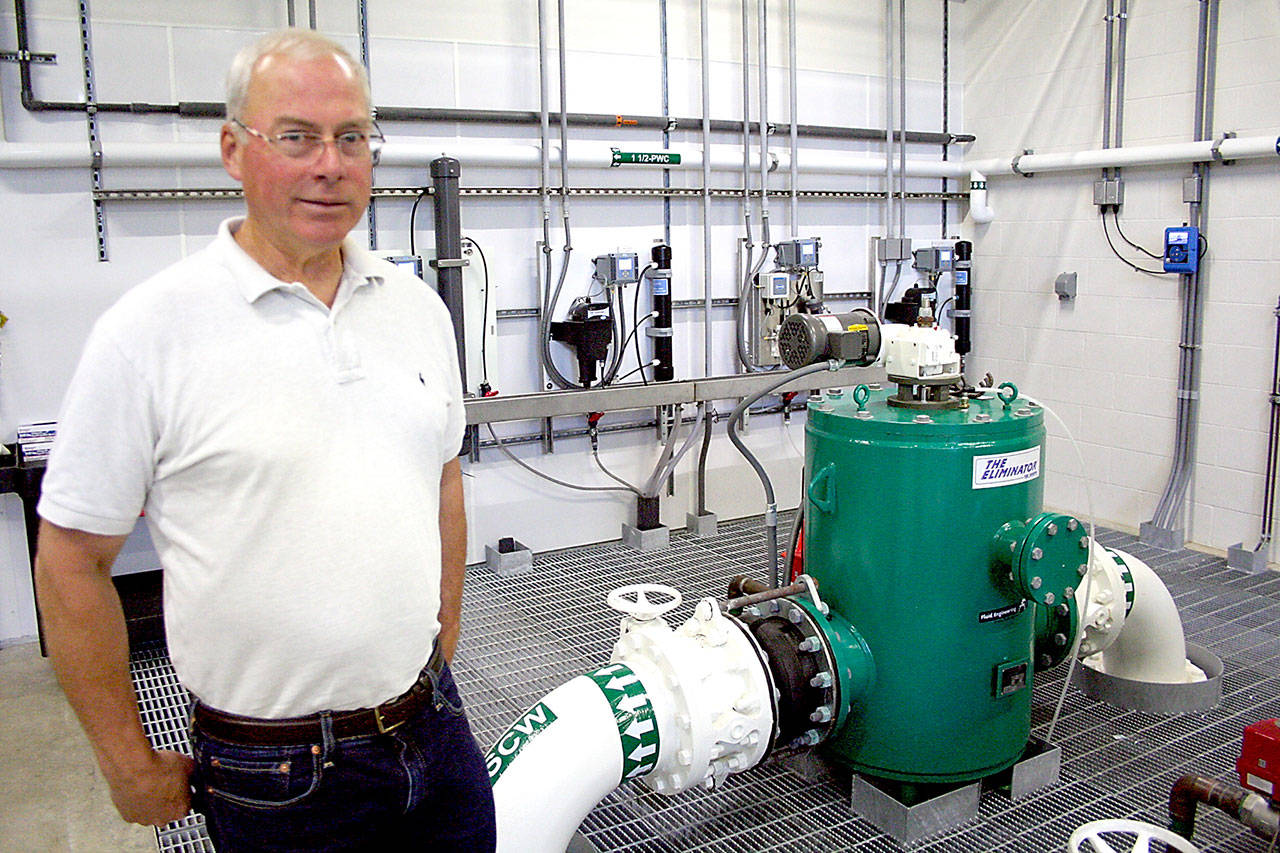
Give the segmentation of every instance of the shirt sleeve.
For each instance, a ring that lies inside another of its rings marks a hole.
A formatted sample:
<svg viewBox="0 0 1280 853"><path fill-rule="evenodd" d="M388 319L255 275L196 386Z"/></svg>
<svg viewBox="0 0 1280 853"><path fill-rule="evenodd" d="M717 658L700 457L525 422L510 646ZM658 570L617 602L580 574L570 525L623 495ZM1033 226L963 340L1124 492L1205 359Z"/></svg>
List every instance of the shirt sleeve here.
<svg viewBox="0 0 1280 853"><path fill-rule="evenodd" d="M445 376L448 408L444 431L444 442L441 448L441 467L456 457L461 450L466 427L466 419L463 398L463 389L453 326L447 308L440 302L441 311L437 312L437 326L438 338L442 343L442 359L446 365Z"/></svg>
<svg viewBox="0 0 1280 853"><path fill-rule="evenodd" d="M101 535L126 535L132 530L145 503L154 474L155 423L149 390L138 371L100 324L90 336L63 403L56 437L48 462L37 513L52 524Z"/></svg>

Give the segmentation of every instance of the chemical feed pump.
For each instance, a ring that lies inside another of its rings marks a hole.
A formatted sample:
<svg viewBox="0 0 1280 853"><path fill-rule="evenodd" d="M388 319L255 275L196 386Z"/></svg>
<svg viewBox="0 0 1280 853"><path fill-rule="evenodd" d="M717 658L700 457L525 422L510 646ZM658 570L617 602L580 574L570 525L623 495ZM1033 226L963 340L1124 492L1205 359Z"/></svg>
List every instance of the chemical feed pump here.
<svg viewBox="0 0 1280 853"><path fill-rule="evenodd" d="M883 364L897 390L836 392L810 398L806 430L805 573L788 587L739 582L727 601L703 598L688 621L673 630L661 616L680 603L677 591L648 584L616 590L608 602L625 614L610 664L557 687L511 726L487 754L497 803L500 851L561 851L594 804L628 778L665 794L716 784L774 754L818 748L831 760L911 800L914 792L988 778L1021 760L1030 737L1032 677L1069 659L1076 646L1096 672L1123 671L1129 680L1180 683L1205 679L1185 658L1182 628L1168 593L1150 569L1129 555L1096 544L1076 517L1043 511L1044 411L1007 384L994 392L962 391L952 337L936 329L879 323L869 311L838 315L795 315L780 330L779 347L789 367L831 358L834 366ZM1146 651L1161 647L1159 662Z"/></svg>

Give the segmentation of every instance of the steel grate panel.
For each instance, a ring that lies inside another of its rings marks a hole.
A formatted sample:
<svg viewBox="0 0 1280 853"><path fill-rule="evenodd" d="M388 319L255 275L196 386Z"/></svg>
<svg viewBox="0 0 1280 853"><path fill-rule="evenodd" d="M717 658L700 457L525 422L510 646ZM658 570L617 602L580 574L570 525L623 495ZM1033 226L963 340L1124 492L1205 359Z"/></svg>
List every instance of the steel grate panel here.
<svg viewBox="0 0 1280 853"><path fill-rule="evenodd" d="M1062 849L1069 834L1081 823L1102 817L1132 817L1159 823L1166 819L1167 793L1174 779L1189 771L1231 780L1244 725L1280 714L1280 574L1250 575L1227 568L1223 559L1191 551L1166 552L1140 544L1130 535L1100 528L1097 540L1146 561L1167 585L1183 616L1188 639L1210 648L1226 665L1222 705L1210 711L1171 719L1092 703L1074 688L1068 693L1054 735L1064 754L1060 782L1014 803L996 791L983 791L978 820L916 843L911 853L1026 853ZM464 638L453 664L478 741L487 746L526 708L570 678L604 664L618 635L618 615L603 604L608 591L628 583L659 582L679 587L686 601L665 618L677 626L703 596L723 597L728 579L737 574L764 576L765 539L759 518L721 524L719 536L705 541L674 531L667 550L637 554L616 541L538 555L530 573L500 578L481 566L471 566L464 595ZM696 790L670 799L631 781L606 797L582 824L581 835L599 850L633 853L815 853L829 851L900 853L906 849L849 811L849 780L815 776L783 761L773 761L730 779L717 791ZM155 745L186 752L187 693L178 683L162 647L134 651L132 669L145 729ZM1195 840L1205 853L1260 853L1266 845L1225 815L1201 807ZM194 815L156 831L159 850L212 853L201 816ZM1065 666L1035 676L1032 715L1033 732L1044 737L1065 678ZM790 513L781 514L779 540L790 531Z"/></svg>

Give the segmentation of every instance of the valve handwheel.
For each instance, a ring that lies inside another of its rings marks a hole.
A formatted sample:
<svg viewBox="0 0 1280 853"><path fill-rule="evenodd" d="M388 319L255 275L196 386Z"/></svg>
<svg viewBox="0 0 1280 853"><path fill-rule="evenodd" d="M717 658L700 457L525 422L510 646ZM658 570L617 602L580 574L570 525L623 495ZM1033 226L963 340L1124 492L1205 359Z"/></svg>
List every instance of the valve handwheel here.
<svg viewBox="0 0 1280 853"><path fill-rule="evenodd" d="M1165 828L1141 821L1125 819L1105 819L1084 824L1073 832L1068 843L1069 853L1154 853L1156 849L1163 850L1163 846L1153 848L1152 842L1157 841L1180 853L1201 853L1188 839ZM1117 849L1112 843L1120 843L1125 845ZM1104 840L1103 835L1110 836L1110 841ZM1130 835L1134 839L1129 842Z"/></svg>
<svg viewBox="0 0 1280 853"><path fill-rule="evenodd" d="M605 602L612 608L638 621L649 621L679 606L683 600L679 591L669 586L651 583L641 583L620 587L609 592ZM658 600L650 600L649 595L658 597Z"/></svg>

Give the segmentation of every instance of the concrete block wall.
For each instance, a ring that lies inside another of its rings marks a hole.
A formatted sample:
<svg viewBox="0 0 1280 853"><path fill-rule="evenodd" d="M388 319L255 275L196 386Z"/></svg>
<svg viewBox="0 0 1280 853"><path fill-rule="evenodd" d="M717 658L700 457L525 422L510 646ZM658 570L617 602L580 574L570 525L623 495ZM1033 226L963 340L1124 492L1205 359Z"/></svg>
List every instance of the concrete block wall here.
<svg viewBox="0 0 1280 853"><path fill-rule="evenodd" d="M1174 436L1180 317L1178 277L1137 274L1115 258L1106 241L1091 189L1098 173L1071 172L994 179L989 183L997 220L975 228L975 371L1013 380L1057 411L1080 443L1098 518L1129 529L1151 518L1169 472ZM1187 540L1217 549L1257 543L1261 521L1277 300L1280 296L1280 160L1266 159L1213 167L1205 233L1209 241L1197 461L1185 519ZM979 136L968 157L1012 156L1027 147L1041 153L1101 148L1105 33L1102 2L1071 4L1034 0L964 5L965 127ZM1189 0L1130 0L1124 145L1191 141L1194 106L1196 33L1200 3ZM1280 6L1265 2L1221 3L1214 131L1257 137L1280 134ZM1165 227L1185 221L1181 181L1191 170L1184 166L1126 168L1121 226L1129 238L1159 253ZM1051 424L1046 497L1050 504L1086 512L1084 480L1062 428ZM1052 282L1064 270L1079 274L1079 295L1073 303L1058 302ZM1127 258L1157 270L1160 264L1124 246L1109 215L1111 237Z"/></svg>

